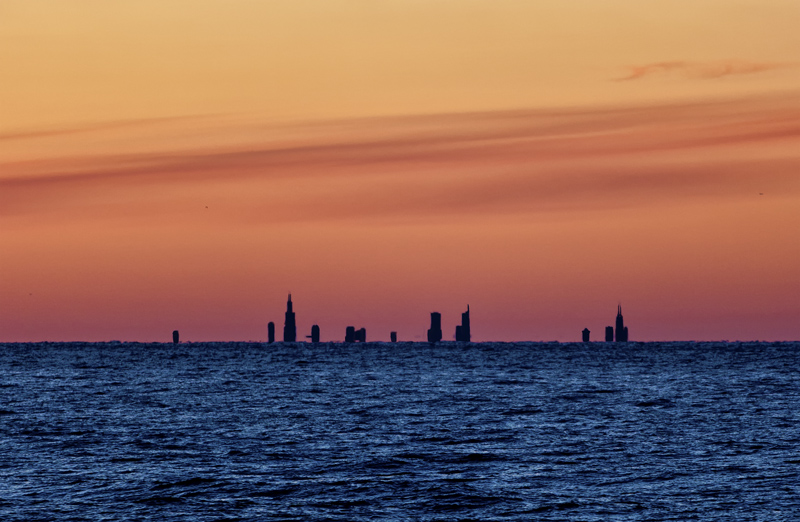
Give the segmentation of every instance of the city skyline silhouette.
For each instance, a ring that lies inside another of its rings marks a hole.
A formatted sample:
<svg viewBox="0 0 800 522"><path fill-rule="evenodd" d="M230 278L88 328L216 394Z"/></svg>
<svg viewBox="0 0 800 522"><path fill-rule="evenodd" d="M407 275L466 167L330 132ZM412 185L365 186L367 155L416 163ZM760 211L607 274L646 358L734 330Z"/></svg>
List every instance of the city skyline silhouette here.
<svg viewBox="0 0 800 522"><path fill-rule="evenodd" d="M21 1L3 10L4 81L0 89L0 216L3 286L0 295L0 339L16 341L131 339L162 342L177 327L183 340L264 339L264 315L276 324L275 341L284 340L285 310L274 294L304 296L294 340L305 340L316 323L322 339L340 339L347 325L365 329L370 341L396 330L398 338L426 342L429 312L442 312L442 340L450 340L467 303L477 315L470 341L575 340L587 326L593 341L604 341L608 305L623 302L632 340L800 339L800 291L797 287L800 147L800 70L796 58L799 3L777 0L670 2L651 9L633 0L609 0L610 4L479 0L465 3L413 2L398 10L393 3L344 0L327 5L324 16L300 2L203 3L193 9L143 0L134 4L105 2L100 10L73 9L52 0L46 10Z"/></svg>
<svg viewBox="0 0 800 522"><path fill-rule="evenodd" d="M629 342L628 328L624 323L621 304L617 308L617 314L615 320L615 327L607 326L605 342L625 343ZM286 304L284 331L284 343L292 343L297 342L297 330L296 315L291 293L289 292ZM461 323L455 325L455 333L451 341L459 343L472 343L470 308L467 304L467 310L460 315ZM443 338L442 321L442 314L438 312L430 312L430 325L426 332L428 344L433 344L451 340ZM326 342L361 343L366 342L366 328L357 328L351 325L346 327L342 340L332 339ZM311 334L304 337L314 344L321 342L320 327L317 323L311 326ZM274 322L270 320L267 324L267 344L274 343ZM582 343L590 342L590 331L587 327L580 332ZM377 339L383 342L398 342L397 331L389 331L389 339ZM178 344L178 332L176 329L173 333L173 343ZM520 342L527 341L520 338Z"/></svg>

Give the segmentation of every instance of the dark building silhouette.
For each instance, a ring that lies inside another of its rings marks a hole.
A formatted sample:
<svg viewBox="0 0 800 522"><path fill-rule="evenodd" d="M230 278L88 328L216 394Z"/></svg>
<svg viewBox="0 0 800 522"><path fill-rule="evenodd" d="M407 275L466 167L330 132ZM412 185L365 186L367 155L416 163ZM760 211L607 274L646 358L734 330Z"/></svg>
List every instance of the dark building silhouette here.
<svg viewBox="0 0 800 522"><path fill-rule="evenodd" d="M583 342L590 342L590 331L588 328L584 328L582 332L582 338Z"/></svg>
<svg viewBox="0 0 800 522"><path fill-rule="evenodd" d="M295 313L293 312L293 308L291 298L291 294L289 294L288 299L287 306L287 310L285 314L284 336L283 339L284 342L296 342L296 330Z"/></svg>
<svg viewBox="0 0 800 522"><path fill-rule="evenodd" d="M177 330L173 331L172 336L173 344L178 344L179 342L179 332L180 331Z"/></svg>
<svg viewBox="0 0 800 522"><path fill-rule="evenodd" d="M471 340L470 317L469 304L466 312L462 313L462 324L456 327L456 341L465 342L470 342Z"/></svg>
<svg viewBox="0 0 800 522"><path fill-rule="evenodd" d="M352 326L346 327L345 342L349 343L360 342L366 342L366 332L365 328L361 328L357 330Z"/></svg>
<svg viewBox="0 0 800 522"><path fill-rule="evenodd" d="M312 326L311 331L311 335L307 336L307 338L310 338L312 343L319 343L320 337L320 327L316 324Z"/></svg>
<svg viewBox="0 0 800 522"><path fill-rule="evenodd" d="M428 342L433 343L439 342L442 338L441 321L441 314L437 312L431 312L431 326L427 333Z"/></svg>
<svg viewBox="0 0 800 522"><path fill-rule="evenodd" d="M605 341L608 342L613 342L614 340L614 327L612 326L607 326L605 329Z"/></svg>
<svg viewBox="0 0 800 522"><path fill-rule="evenodd" d="M392 343L396 343L397 341L397 332L394 331L390 333L390 340Z"/></svg>
<svg viewBox="0 0 800 522"><path fill-rule="evenodd" d="M628 329L624 325L623 316L621 310L621 305L618 305L618 312L616 318L615 338L616 342L628 342Z"/></svg>
<svg viewBox="0 0 800 522"><path fill-rule="evenodd" d="M274 343L275 341L275 326L274 322L269 322L268 325L268 343Z"/></svg>

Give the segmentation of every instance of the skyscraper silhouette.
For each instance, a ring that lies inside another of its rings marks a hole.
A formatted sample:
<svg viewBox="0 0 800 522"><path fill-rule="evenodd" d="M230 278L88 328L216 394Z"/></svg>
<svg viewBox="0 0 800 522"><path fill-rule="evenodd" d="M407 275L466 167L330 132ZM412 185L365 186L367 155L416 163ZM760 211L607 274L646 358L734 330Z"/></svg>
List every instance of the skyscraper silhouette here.
<svg viewBox="0 0 800 522"><path fill-rule="evenodd" d="M628 330L626 326L625 328L621 309L621 305L618 305L618 312L616 318L616 326L615 330L616 342L628 342Z"/></svg>
<svg viewBox="0 0 800 522"><path fill-rule="evenodd" d="M285 314L284 337L284 342L296 342L296 330L295 313L293 312L293 308L291 298L291 294L289 294L288 299L287 306L287 310Z"/></svg>
<svg viewBox="0 0 800 522"><path fill-rule="evenodd" d="M614 327L612 326L607 326L605 329L605 341L608 342L613 342L614 340Z"/></svg>
<svg viewBox="0 0 800 522"><path fill-rule="evenodd" d="M456 341L463 342L471 342L470 317L469 304L466 312L462 313L462 324L456 327Z"/></svg>
<svg viewBox="0 0 800 522"><path fill-rule="evenodd" d="M393 343L397 342L397 333L396 331L392 331L391 333L390 331L390 341Z"/></svg>
<svg viewBox="0 0 800 522"><path fill-rule="evenodd" d="M178 344L179 342L179 332L178 330L174 330L172 336L173 340L173 344Z"/></svg>
<svg viewBox="0 0 800 522"><path fill-rule="evenodd" d="M437 312L431 312L431 326L427 333L428 342L433 343L439 342L442 338L441 321L441 314Z"/></svg>
<svg viewBox="0 0 800 522"><path fill-rule="evenodd" d="M590 331L588 328L584 328L584 329L582 332L582 341L585 342L590 342Z"/></svg>
<svg viewBox="0 0 800 522"><path fill-rule="evenodd" d="M270 321L268 324L268 343L274 343L275 341L275 323Z"/></svg>
<svg viewBox="0 0 800 522"><path fill-rule="evenodd" d="M319 343L320 337L320 327L316 324L312 326L311 330L311 334L312 335L308 336L311 340L312 343Z"/></svg>

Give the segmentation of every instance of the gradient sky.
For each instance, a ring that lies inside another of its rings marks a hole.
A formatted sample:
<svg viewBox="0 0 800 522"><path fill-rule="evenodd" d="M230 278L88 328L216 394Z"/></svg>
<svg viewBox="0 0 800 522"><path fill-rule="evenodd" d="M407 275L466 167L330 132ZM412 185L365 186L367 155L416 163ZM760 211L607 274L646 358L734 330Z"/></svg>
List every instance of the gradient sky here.
<svg viewBox="0 0 800 522"><path fill-rule="evenodd" d="M431 311L441 311L446 339L451 339L461 312L471 305L474 340L578 340L584 326L599 340L621 302L633 340L800 340L800 30L800 3L795 0L674 0L655 3L636 0L368 0L214 1L0 0L0 341L81 340L167 341L175 328L185 340L264 340L267 320L281 327L287 292L293 292L300 336L318 322L324 340L342 340L346 325L366 326L368 339L423 340Z"/></svg>

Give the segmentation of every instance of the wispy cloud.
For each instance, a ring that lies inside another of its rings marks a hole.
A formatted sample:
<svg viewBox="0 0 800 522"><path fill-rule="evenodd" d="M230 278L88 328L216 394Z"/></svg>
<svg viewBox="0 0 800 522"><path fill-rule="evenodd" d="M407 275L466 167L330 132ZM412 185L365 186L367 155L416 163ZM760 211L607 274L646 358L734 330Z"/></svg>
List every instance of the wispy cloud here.
<svg viewBox="0 0 800 522"><path fill-rule="evenodd" d="M644 205L672 205L699 198L724 198L748 196L761 192L800 193L796 174L800 160L793 151L800 140L800 99L790 97L721 103L705 103L579 111L521 111L370 120L349 123L347 136L342 137L340 124L330 126L328 134L318 129L291 144L253 141L235 147L66 158L0 164L0 215L61 214L89 217L174 215L211 207L224 210L225 219L250 222L319 221L362 219L424 219L434 216L470 217L582 210L593 211Z"/></svg>
<svg viewBox="0 0 800 522"><path fill-rule="evenodd" d="M689 79L715 79L729 76L754 74L791 67L795 64L764 62L756 62L737 60L727 60L712 62L672 61L658 62L628 67L629 74L614 80L618 81L627 81L636 80L651 76L666 75L676 75Z"/></svg>
<svg viewBox="0 0 800 522"><path fill-rule="evenodd" d="M106 131L124 129L134 127L144 127L160 123L183 122L205 119L209 116L176 116L173 117L145 118L92 123L87 123L82 125L44 129L10 131L4 132L0 132L0 142L16 140L23 140L54 137L76 134L84 134L99 131Z"/></svg>

